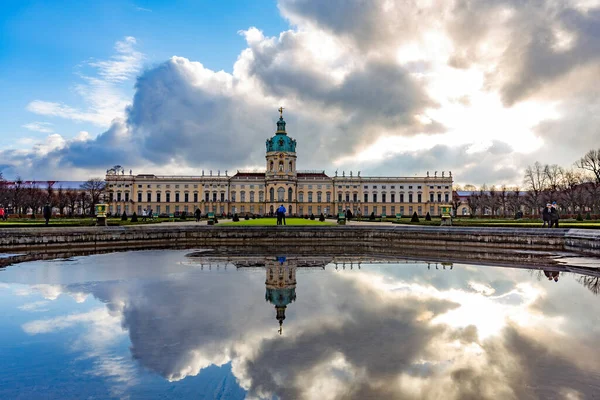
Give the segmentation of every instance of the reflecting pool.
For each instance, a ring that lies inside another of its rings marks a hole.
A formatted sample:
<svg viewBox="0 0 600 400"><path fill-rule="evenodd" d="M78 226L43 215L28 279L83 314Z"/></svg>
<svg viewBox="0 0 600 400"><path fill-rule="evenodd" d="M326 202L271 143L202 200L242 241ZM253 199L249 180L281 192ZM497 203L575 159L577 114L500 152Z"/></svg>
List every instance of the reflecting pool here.
<svg viewBox="0 0 600 400"><path fill-rule="evenodd" d="M351 257L270 255L230 256L188 250L117 253L19 264L0 270L0 369L0 399L74 398L327 399L565 399L598 398L600 393L600 274L582 275L552 271Z"/></svg>

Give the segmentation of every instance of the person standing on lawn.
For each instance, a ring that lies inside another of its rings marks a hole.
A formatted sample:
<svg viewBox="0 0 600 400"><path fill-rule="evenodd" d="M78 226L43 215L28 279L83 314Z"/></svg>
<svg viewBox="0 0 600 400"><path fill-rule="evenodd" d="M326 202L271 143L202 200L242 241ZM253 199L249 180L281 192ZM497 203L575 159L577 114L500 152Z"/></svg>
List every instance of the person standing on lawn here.
<svg viewBox="0 0 600 400"><path fill-rule="evenodd" d="M196 222L199 222L201 218L201 212L199 208L196 209L194 215L195 213Z"/></svg>
<svg viewBox="0 0 600 400"><path fill-rule="evenodd" d="M52 210L50 205L47 202L46 204L43 208L43 216L45 220L45 225L48 225L52 214Z"/></svg>
<svg viewBox="0 0 600 400"><path fill-rule="evenodd" d="M0 220L4 220L5 222L6 218L5 217L6 213L5 209L1 206L0 207Z"/></svg>
<svg viewBox="0 0 600 400"><path fill-rule="evenodd" d="M556 202L553 202L551 207L550 214L550 228L554 227L557 228L559 227L559 215L557 206Z"/></svg>
<svg viewBox="0 0 600 400"><path fill-rule="evenodd" d="M277 209L279 225L286 225L285 213L287 211L283 204Z"/></svg>
<svg viewBox="0 0 600 400"><path fill-rule="evenodd" d="M551 204L549 203L548 202L546 206L543 210L542 215L543 223L542 228L549 227L550 223L550 218Z"/></svg>

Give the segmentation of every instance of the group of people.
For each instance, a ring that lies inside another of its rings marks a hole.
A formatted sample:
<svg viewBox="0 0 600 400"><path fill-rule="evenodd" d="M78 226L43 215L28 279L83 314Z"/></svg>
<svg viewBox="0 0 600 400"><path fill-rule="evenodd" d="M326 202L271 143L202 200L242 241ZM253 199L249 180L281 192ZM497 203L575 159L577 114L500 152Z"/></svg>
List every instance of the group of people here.
<svg viewBox="0 0 600 400"><path fill-rule="evenodd" d="M553 228L551 227L559 228L559 215L556 202L552 203L547 203L547 204L542 213L543 224L542 227L546 227Z"/></svg>
<svg viewBox="0 0 600 400"><path fill-rule="evenodd" d="M143 209L142 212L142 219L144 222L148 218L152 219L153 215L153 211L152 209L148 207L147 209Z"/></svg>
<svg viewBox="0 0 600 400"><path fill-rule="evenodd" d="M287 212L286 208L282 205L276 210L277 224L278 225L286 225L285 213Z"/></svg>

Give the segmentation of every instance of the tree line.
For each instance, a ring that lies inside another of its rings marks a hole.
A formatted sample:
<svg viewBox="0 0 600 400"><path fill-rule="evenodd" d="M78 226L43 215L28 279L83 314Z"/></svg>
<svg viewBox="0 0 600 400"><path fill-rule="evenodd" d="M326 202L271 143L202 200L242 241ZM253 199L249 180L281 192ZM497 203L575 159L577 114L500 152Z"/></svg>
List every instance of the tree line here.
<svg viewBox="0 0 600 400"><path fill-rule="evenodd" d="M466 200L473 215L494 215L511 216L521 210L526 209L526 214L539 215L544 206L548 203L556 202L561 212L568 214L590 213L595 214L600 214L600 149L589 151L568 169L555 164L543 164L536 162L525 169L523 180L523 186L490 186L484 185L477 190L473 185L467 185L462 189L473 192ZM456 210L461 202L458 196L454 196L454 205Z"/></svg>
<svg viewBox="0 0 600 400"><path fill-rule="evenodd" d="M43 207L48 204L62 215L74 216L79 215L94 215L94 207L103 197L106 186L104 179L92 178L80 185L79 189L57 187L54 181L25 183L21 178L17 178L9 184L0 173L0 205L7 209L10 214L26 215L31 213L32 218L41 213Z"/></svg>

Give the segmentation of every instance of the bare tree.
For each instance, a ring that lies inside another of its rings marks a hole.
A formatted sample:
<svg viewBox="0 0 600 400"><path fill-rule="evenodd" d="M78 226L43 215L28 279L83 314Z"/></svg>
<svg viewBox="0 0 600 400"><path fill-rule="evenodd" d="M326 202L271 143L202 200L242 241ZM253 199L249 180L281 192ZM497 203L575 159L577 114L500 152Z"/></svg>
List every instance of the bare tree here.
<svg viewBox="0 0 600 400"><path fill-rule="evenodd" d="M460 199L460 197L457 192L457 190L453 190L452 195L452 207L454 211L454 216L457 216L458 214L458 209L462 203Z"/></svg>
<svg viewBox="0 0 600 400"><path fill-rule="evenodd" d="M581 275L577 280L577 281L590 290L593 294L598 295L600 292L600 277L594 276L589 276Z"/></svg>
<svg viewBox="0 0 600 400"><path fill-rule="evenodd" d="M561 180L564 174L562 173L564 172L563 168L555 164L551 165L546 165L544 168L544 173L546 176L546 185L547 183L546 192L548 195L547 201L552 202L558 200L557 194L560 189L561 184Z"/></svg>
<svg viewBox="0 0 600 400"><path fill-rule="evenodd" d="M45 193L39 188L35 182L32 182L29 186L24 189L23 205L27 208L31 210L31 218L35 218L35 215L38 211L43 205L46 197Z"/></svg>
<svg viewBox="0 0 600 400"><path fill-rule="evenodd" d="M496 216L498 208L500 204L500 200L498 191L495 185L493 185L488 189L487 205L489 208L492 216Z"/></svg>
<svg viewBox="0 0 600 400"><path fill-rule="evenodd" d="M499 194L499 199L502 210L503 217L507 217L508 194L508 192L507 188L505 184L503 184L500 189Z"/></svg>
<svg viewBox="0 0 600 400"><path fill-rule="evenodd" d="M10 192L8 184L4 178L2 172L0 172L0 206L4 207L8 207L7 206L10 200Z"/></svg>
<svg viewBox="0 0 600 400"><path fill-rule="evenodd" d="M14 210L20 217L22 214L22 209L23 205L22 203L24 195L23 181L20 177L16 177L12 190L12 196L11 200Z"/></svg>
<svg viewBox="0 0 600 400"><path fill-rule="evenodd" d="M477 211L479 208L479 202L480 204L479 198L479 194L474 192L467 199L467 203L471 211L471 216L475 216Z"/></svg>
<svg viewBox="0 0 600 400"><path fill-rule="evenodd" d="M67 190L67 191L65 195L67 199L67 202L69 210L69 216L73 216L77 207L78 197L79 196L77 192L71 189Z"/></svg>
<svg viewBox="0 0 600 400"><path fill-rule="evenodd" d="M582 157L576 164L580 168L589 171L593 173L595 177L595 182L600 185L600 149L596 150L591 150Z"/></svg>
<svg viewBox="0 0 600 400"><path fill-rule="evenodd" d="M525 188L528 192L529 201L532 209L535 210L535 215L539 214L541 207L541 195L547 186L547 182L546 167L542 166L538 161L532 166L528 166L525 171L524 180Z"/></svg>
<svg viewBox="0 0 600 400"><path fill-rule="evenodd" d="M55 181L47 181L46 191L47 195L47 197L46 201L52 206L55 199L55 195L54 188Z"/></svg>
<svg viewBox="0 0 600 400"><path fill-rule="evenodd" d="M583 183L583 174L579 171L572 169L563 169L562 174L560 193L560 199L567 211L574 214L577 212L577 208L583 204L583 196L581 184Z"/></svg>
<svg viewBox="0 0 600 400"><path fill-rule="evenodd" d="M81 185L81 189L85 191L89 195L90 201L92 205L99 203L100 199L106 188L106 184L105 181L99 178L92 178L87 181Z"/></svg>
<svg viewBox="0 0 600 400"><path fill-rule="evenodd" d="M64 190L63 190L62 186L59 186L59 187L56 194L56 203L59 209L60 215L64 215L65 208L68 206L68 199Z"/></svg>
<svg viewBox="0 0 600 400"><path fill-rule="evenodd" d="M519 186L517 186L512 189L512 193L508 196L508 202L511 209L515 216L517 212L521 210L521 207L523 203L522 200L522 194L521 190Z"/></svg>

